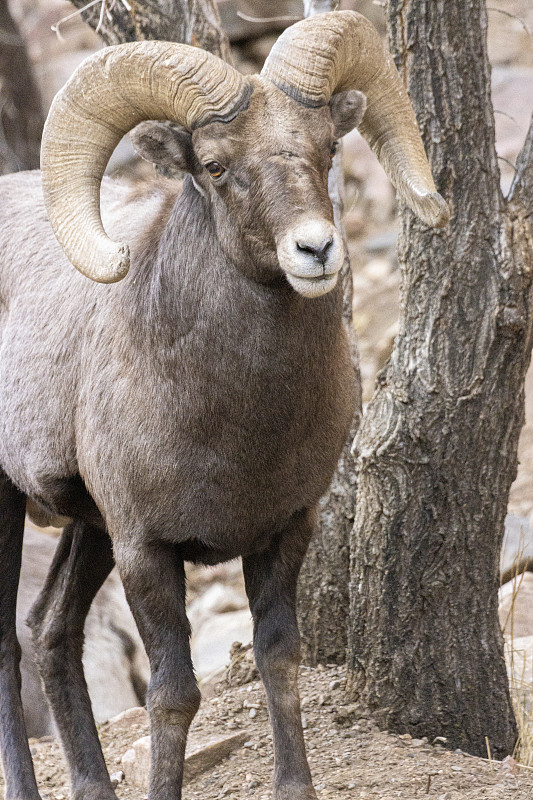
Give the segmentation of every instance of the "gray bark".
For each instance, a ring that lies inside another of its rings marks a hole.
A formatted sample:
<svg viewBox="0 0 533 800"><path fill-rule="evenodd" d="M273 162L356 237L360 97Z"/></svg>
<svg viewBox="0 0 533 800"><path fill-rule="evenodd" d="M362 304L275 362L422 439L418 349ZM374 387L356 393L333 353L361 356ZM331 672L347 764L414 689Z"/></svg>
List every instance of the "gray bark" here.
<svg viewBox="0 0 533 800"><path fill-rule="evenodd" d="M509 490L516 473L518 437L523 420L523 383L532 348L532 268L533 124L518 163L517 175L507 202L500 193L486 44L486 12L484 0L389 0L389 22L392 49L413 101L439 190L451 204L453 219L443 232L429 231L404 209L399 255L403 273L400 331L356 440L359 485L357 512L351 540L351 622L348 660L351 692L390 730L431 737L446 736L449 745L485 756L487 735L493 753L500 758L513 751L516 731L503 658L503 642L497 615L499 557Z"/></svg>
<svg viewBox="0 0 533 800"><path fill-rule="evenodd" d="M127 4L117 0L112 3L106 2L102 23L98 31L105 44L110 45L131 41L150 40L162 40L179 42L201 47L232 63L228 39L221 26L216 0L132 0ZM97 5L82 13L82 18L94 29L98 28L101 16L101 6ZM87 0L71 0L74 6L82 9ZM129 12L126 5L132 7Z"/></svg>
<svg viewBox="0 0 533 800"><path fill-rule="evenodd" d="M360 422L362 403L359 363L352 314L353 289L351 267L346 255L342 276L344 287L344 322L351 346L354 377L358 397L352 426L328 494L321 502L318 529L311 544L300 574L298 601L299 624L302 636L303 661L311 665L322 663L345 663L348 635L349 583L349 539L354 520L356 485L355 462L351 453L351 445ZM342 164L342 151L340 147L330 177L330 194L333 204L336 224L346 242L346 235L342 218L344 182ZM339 4L336 0L304 0L306 16L336 10Z"/></svg>
<svg viewBox="0 0 533 800"><path fill-rule="evenodd" d="M0 174L27 169L39 168L40 141L44 121L39 93L34 80L24 41L8 10L7 0L0 0Z"/></svg>

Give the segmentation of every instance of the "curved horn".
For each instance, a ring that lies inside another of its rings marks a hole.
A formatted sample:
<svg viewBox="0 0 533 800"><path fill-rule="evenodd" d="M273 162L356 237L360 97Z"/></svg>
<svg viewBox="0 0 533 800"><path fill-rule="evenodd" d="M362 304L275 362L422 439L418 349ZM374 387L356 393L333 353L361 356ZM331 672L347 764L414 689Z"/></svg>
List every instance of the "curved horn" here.
<svg viewBox="0 0 533 800"><path fill-rule="evenodd" d="M105 283L119 281L129 270L129 249L126 244L113 242L104 231L100 215L100 183L111 154L123 135L144 119L174 120L190 130L215 120L228 121L247 105L252 91L251 84L233 68L215 56L192 46L154 41L145 41L105 48L84 61L56 97L50 110L43 134L41 157L45 203L54 232L69 259L78 270L93 280Z"/></svg>
<svg viewBox="0 0 533 800"><path fill-rule="evenodd" d="M297 23L286 30L277 41L266 61L261 74L295 100L307 106L317 107L327 104L334 93L356 88L367 97L366 112L359 129L374 151L400 196L423 221L434 227L441 227L449 221L449 210L444 200L436 191L412 107L391 56L384 48L375 27L363 16L353 11L339 11L317 15Z"/></svg>

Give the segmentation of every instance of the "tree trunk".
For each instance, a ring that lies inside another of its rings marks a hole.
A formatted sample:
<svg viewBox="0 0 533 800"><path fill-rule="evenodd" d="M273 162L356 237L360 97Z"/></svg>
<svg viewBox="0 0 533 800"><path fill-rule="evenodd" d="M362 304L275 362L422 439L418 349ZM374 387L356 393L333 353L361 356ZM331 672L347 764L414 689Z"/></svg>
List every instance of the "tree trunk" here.
<svg viewBox="0 0 533 800"><path fill-rule="evenodd" d="M150 40L175 41L201 47L231 63L231 53L228 39L221 26L216 0L127 0L116 0L111 4L106 3L102 16L102 6L99 4L83 12L82 18L97 31L107 46L131 41ZM71 0L74 6L81 9L87 4L87 0Z"/></svg>
<svg viewBox="0 0 533 800"><path fill-rule="evenodd" d="M304 661L310 665L345 662L348 634L349 582L349 539L354 520L356 485L355 462L351 453L351 445L361 419L362 397L358 355L352 313L352 275L349 259L346 255L342 273L344 292L344 322L350 343L355 374L354 379L357 391L357 402L352 426L328 494L321 503L318 529L312 542L303 565L299 581L298 610ZM342 164L342 149L339 147L330 176L329 190L334 209L335 223L347 245L343 219L344 182ZM334 10L339 6L338 0L304 0L306 16Z"/></svg>
<svg viewBox="0 0 533 800"><path fill-rule="evenodd" d="M449 200L454 218L443 232L429 231L404 209L399 254L403 273L400 331L355 443L359 486L356 519L351 540L351 620L349 650L349 688L377 717L385 728L418 736L447 736L448 745L486 756L486 736L497 758L512 752L517 734L503 657L503 641L497 614L499 557L509 490L516 473L518 437L523 420L523 383L532 348L532 254L533 124L520 159L511 197L505 202L500 192L486 47L486 9L481 0L389 0L389 20L392 49L413 101L439 191Z"/></svg>
<svg viewBox="0 0 533 800"><path fill-rule="evenodd" d="M9 12L6 0L0 0L0 174L27 169L35 169L39 167L40 142L44 120L42 113L39 93L33 78L31 65L27 55L24 42Z"/></svg>

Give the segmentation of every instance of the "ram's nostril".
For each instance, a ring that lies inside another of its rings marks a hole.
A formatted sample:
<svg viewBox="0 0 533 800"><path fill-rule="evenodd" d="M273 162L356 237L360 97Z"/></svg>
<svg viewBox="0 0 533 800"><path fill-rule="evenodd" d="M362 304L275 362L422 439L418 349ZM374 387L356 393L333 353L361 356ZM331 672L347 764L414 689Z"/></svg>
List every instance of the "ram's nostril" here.
<svg viewBox="0 0 533 800"><path fill-rule="evenodd" d="M297 248L299 251L309 253L321 263L324 264L326 260L329 251L333 243L333 238L331 237L317 245L303 242L297 242Z"/></svg>

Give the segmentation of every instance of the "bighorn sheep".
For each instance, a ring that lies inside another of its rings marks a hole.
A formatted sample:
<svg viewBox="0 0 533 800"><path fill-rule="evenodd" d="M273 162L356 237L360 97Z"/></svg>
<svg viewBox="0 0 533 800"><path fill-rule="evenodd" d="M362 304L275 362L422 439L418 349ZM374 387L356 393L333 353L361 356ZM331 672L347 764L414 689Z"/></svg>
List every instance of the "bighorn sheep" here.
<svg viewBox="0 0 533 800"><path fill-rule="evenodd" d="M38 796L20 708L14 614L26 498L70 519L43 591L29 615L41 673L69 763L73 795L78 800L114 799L92 717L81 666L83 621L92 599L115 560L150 660L151 680L147 695L152 734L151 800L180 798L186 734L200 701L190 657L183 567L184 559L209 564L241 556L255 629L255 654L266 689L274 734L276 800L315 798L304 748L297 687L299 640L295 611L296 579L312 532L317 502L328 486L351 421L353 373L341 320L342 291L336 280L345 256L328 195L328 176L335 140L357 124L375 151L403 199L428 225L445 225L447 206L436 192L410 103L394 66L369 21L354 12L334 12L300 22L281 35L259 76L245 77L207 52L183 45L149 41L106 48L84 62L55 100L44 133L42 152L43 205L38 174L11 175L1 181L0 506L2 510L0 639L1 741L8 799L37 800ZM103 217L111 235L128 240L131 249L108 238L100 221L100 182L107 162L120 137L143 120L170 120L182 128L154 123L135 134L139 151L157 164L177 164L190 174L178 199L154 196L149 206L129 205L125 191L103 182Z"/></svg>

